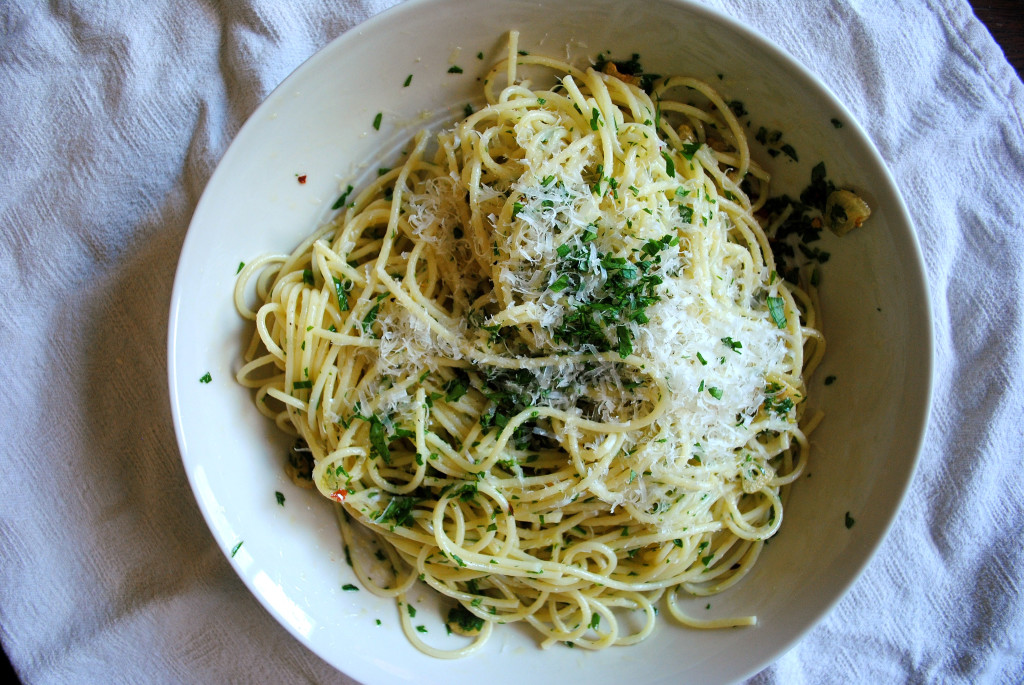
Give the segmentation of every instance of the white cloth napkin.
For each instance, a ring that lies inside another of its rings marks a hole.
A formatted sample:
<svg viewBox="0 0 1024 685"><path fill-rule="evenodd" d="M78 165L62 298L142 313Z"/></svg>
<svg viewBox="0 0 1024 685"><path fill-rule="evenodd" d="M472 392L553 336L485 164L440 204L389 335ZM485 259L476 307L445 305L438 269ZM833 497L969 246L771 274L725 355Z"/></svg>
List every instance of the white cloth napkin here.
<svg viewBox="0 0 1024 685"><path fill-rule="evenodd" d="M165 345L169 300L177 254L202 189L234 134L269 91L315 50L394 1L161 0L144 3L39 2L8 0L0 6L0 333L0 422L4 455L0 467L0 638L21 678L28 683L159 682L351 683L292 638L249 594L208 532L186 481L174 440L167 389ZM894 528L853 590L795 648L753 679L756 683L905 682L1021 682L1024 678L1024 501L1021 474L1024 432L1024 87L964 0L881 2L870 0L710 0L711 4L768 35L821 77L856 114L886 158L910 207L923 248L934 306L937 373L935 404L919 469Z"/></svg>

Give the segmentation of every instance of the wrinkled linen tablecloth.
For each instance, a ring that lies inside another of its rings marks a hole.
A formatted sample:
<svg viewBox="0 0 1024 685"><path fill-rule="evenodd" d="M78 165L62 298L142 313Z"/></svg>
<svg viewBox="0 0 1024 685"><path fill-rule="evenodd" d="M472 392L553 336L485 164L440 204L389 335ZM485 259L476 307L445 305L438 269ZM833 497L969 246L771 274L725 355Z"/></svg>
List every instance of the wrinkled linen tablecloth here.
<svg viewBox="0 0 1024 685"><path fill-rule="evenodd" d="M250 595L209 533L187 483L175 442L166 381L166 339L170 294L178 253L200 193L235 133L267 94L316 49L394 2L240 0L220 3L180 0L133 3L6 0L0 9L0 279L6 290L0 304L2 462L0 476L0 639L21 679L30 683L157 682L351 683L290 636ZM790 651L752 680L759 683L896 682L1021 682L1024 678L1024 489L1021 484L1024 423L1024 87L965 1L713 0L708 3L769 36L824 80L866 127L898 181L916 225L930 280L936 347L935 401L920 464L894 528L867 570L831 614Z"/></svg>

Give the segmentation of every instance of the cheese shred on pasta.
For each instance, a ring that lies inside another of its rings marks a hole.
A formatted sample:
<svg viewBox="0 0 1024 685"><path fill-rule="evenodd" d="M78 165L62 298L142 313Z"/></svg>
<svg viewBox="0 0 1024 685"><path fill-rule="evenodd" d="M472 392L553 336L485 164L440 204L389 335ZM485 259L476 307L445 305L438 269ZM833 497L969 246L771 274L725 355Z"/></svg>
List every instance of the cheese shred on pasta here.
<svg viewBox="0 0 1024 685"><path fill-rule="evenodd" d="M497 623L526 622L545 646L564 641L589 649L636 643L653 632L659 602L681 623L698 628L751 625L753 616L701 621L682 612L681 599L718 593L744 578L782 522L786 486L802 474L808 455L804 380L824 353L813 298L778 278L765 232L754 214L767 198L768 175L751 161L744 132L720 96L704 82L682 76L658 79L648 94L630 77L518 52L513 32L507 58L493 67L485 82L486 105L439 134L419 133L402 161L359 192L346 208L288 255L267 256L244 267L236 289L236 306L257 328L238 382L254 389L258 409L308 445L315 488L338 505L342 532L353 545L360 529L373 532L395 571L383 581L362 563L355 570L370 591L403 601L418 579L454 601L449 624L471 638L461 650L428 646L402 610L405 633L423 651L441 657L463 656L480 647ZM245 303L254 282L259 302L255 310Z"/></svg>

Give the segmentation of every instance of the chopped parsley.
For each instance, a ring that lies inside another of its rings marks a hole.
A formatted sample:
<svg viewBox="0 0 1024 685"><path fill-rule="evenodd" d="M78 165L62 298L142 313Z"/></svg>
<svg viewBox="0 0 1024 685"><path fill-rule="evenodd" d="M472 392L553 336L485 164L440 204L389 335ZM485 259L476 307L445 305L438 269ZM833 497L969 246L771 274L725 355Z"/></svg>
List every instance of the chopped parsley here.
<svg viewBox="0 0 1024 685"><path fill-rule="evenodd" d="M675 166L674 162L668 152L662 150L661 154L665 161L666 167L666 172L669 177L675 177Z"/></svg>
<svg viewBox="0 0 1024 685"><path fill-rule="evenodd" d="M561 246L558 250L560 260L556 266L556 276L548 288L554 292L568 291L570 306L562 320L552 331L555 343L566 343L576 349L585 345L593 346L597 351L617 351L622 359L632 354L633 330L629 323L644 324L648 321L646 308L661 300L658 289L664 279L652 269L661 262L660 252L679 244L678 236L667 235L659 240L650 240L643 246L637 261L600 252L595 255L606 276L603 284L584 294L584 277L591 268L591 253L589 248Z"/></svg>
<svg viewBox="0 0 1024 685"><path fill-rule="evenodd" d="M780 141L782 136L782 132L777 130L770 130L761 125L755 135L755 140L763 145L774 145Z"/></svg>
<svg viewBox="0 0 1024 685"><path fill-rule="evenodd" d="M212 381L212 377L210 373L208 372L202 376L200 377L199 382L204 384L208 384Z"/></svg>
<svg viewBox="0 0 1024 685"><path fill-rule="evenodd" d="M734 352L741 355L742 342L737 341L730 337L721 337L721 342L728 347Z"/></svg>
<svg viewBox="0 0 1024 685"><path fill-rule="evenodd" d="M453 65L448 69L448 73L455 74L459 74L463 73L463 69L457 65Z"/></svg>
<svg viewBox="0 0 1024 685"><path fill-rule="evenodd" d="M342 586L341 590L346 591L358 591L359 589L356 585L349 583L347 583L343 585Z"/></svg>
<svg viewBox="0 0 1024 685"><path fill-rule="evenodd" d="M537 378L527 369L507 369L493 368L484 373L484 383L480 391L489 401L489 405L480 416L479 422L482 428L504 428L512 418L534 404L534 397L542 397L545 393L545 389L540 388ZM524 422L515 429L512 435L512 441L516 449L527 449L535 437L533 432L536 422L532 419Z"/></svg>
<svg viewBox="0 0 1024 685"><path fill-rule="evenodd" d="M786 418L795 405L792 399L788 397L780 397L783 387L777 383L770 383L765 388L765 399L763 403L764 410L769 413L774 411L779 418Z"/></svg>
<svg viewBox="0 0 1024 685"><path fill-rule="evenodd" d="M278 505L284 506L285 501L285 496L279 491L275 491L275 497Z"/></svg>
<svg viewBox="0 0 1024 685"><path fill-rule="evenodd" d="M655 81L661 76L657 74L645 72L640 62L640 57L639 53L633 53L629 60L612 60L603 53L599 53L593 67L597 71L607 72L608 64L614 65L615 69L619 74L638 78L640 88L649 94L652 92Z"/></svg>
<svg viewBox="0 0 1024 685"><path fill-rule="evenodd" d="M559 292L565 289L569 284L569 276L566 274L561 274L555 281L549 285L549 290L555 292Z"/></svg>
<svg viewBox="0 0 1024 685"><path fill-rule="evenodd" d="M445 392L445 401L450 403L458 401L468 390L469 386L469 379L465 372L460 369L454 369L455 377L444 384L443 389Z"/></svg>
<svg viewBox="0 0 1024 685"><path fill-rule="evenodd" d="M368 312L363 319L361 323L362 330L366 333L372 335L371 330L372 324L376 321L379 311L380 302L377 302Z"/></svg>
<svg viewBox="0 0 1024 685"><path fill-rule="evenodd" d="M444 390L444 401L449 402L457 402L469 389L469 378L463 370L459 369L455 370L456 377L449 381L445 382L442 389Z"/></svg>
<svg viewBox="0 0 1024 685"><path fill-rule="evenodd" d="M855 519L851 515L849 511L845 512L844 522L846 529L851 529L855 524Z"/></svg>
<svg viewBox="0 0 1024 685"><path fill-rule="evenodd" d="M403 87L408 87L411 83L413 78L413 74L409 74L405 80L403 84Z"/></svg>
<svg viewBox="0 0 1024 685"><path fill-rule="evenodd" d="M770 316L778 328L783 329L787 328L787 319L785 315L784 304L784 298L768 296L767 303Z"/></svg>
<svg viewBox="0 0 1024 685"><path fill-rule="evenodd" d="M463 633L475 633L480 631L484 625L484 620L477 616L460 604L450 609L445 623L457 626Z"/></svg>
<svg viewBox="0 0 1024 685"><path fill-rule="evenodd" d="M618 342L618 350L620 358L624 359L633 353L632 343L632 337L633 335L629 328L623 325L616 325L616 331Z"/></svg>
<svg viewBox="0 0 1024 685"><path fill-rule="evenodd" d="M409 496L395 495L391 499L385 509L378 517L374 519L375 523L384 523L390 521L392 531L396 527L409 525L413 521L413 517L412 513L415 506L420 500L420 498Z"/></svg>
<svg viewBox="0 0 1024 685"><path fill-rule="evenodd" d="M386 430L382 422L376 415L369 416L370 428L370 454L371 458L380 457L386 464L390 464L390 452Z"/></svg>
<svg viewBox="0 0 1024 685"><path fill-rule="evenodd" d="M799 279L800 255L810 262L825 263L829 258L829 253L811 245L820 239L827 199L837 187L828 179L825 165L822 161L812 168L809 185L800 193L799 200L783 195L771 198L764 205L760 213L770 222L787 210L792 209L785 221L778 225L773 234L768 237L781 276L795 284Z"/></svg>
<svg viewBox="0 0 1024 685"><path fill-rule="evenodd" d="M346 189L339 197L332 206L331 209L336 210L340 208L345 205L349 196L353 189L353 185L349 184Z"/></svg>
<svg viewBox="0 0 1024 685"><path fill-rule="evenodd" d="M237 553L242 546L244 542L240 540L235 544L231 550L230 555L233 559Z"/></svg>
<svg viewBox="0 0 1024 685"><path fill-rule="evenodd" d="M347 293L351 288L352 284L350 280L340 281L337 277L333 277L338 305L339 307L339 311L347 311L349 308Z"/></svg>
<svg viewBox="0 0 1024 685"><path fill-rule="evenodd" d="M382 120L382 112L378 112L375 116L373 123L373 128L379 131Z"/></svg>
<svg viewBox="0 0 1024 685"><path fill-rule="evenodd" d="M692 143L685 143L681 146L680 150L684 157L688 160L692 160L693 156L700 148L702 144L698 142Z"/></svg>
<svg viewBox="0 0 1024 685"><path fill-rule="evenodd" d="M478 484L475 482L466 482L453 489L450 493L450 497L453 499L457 497L462 501L467 502L472 500L476 495L478 491ZM452 487L448 486L441 492L444 492Z"/></svg>
<svg viewBox="0 0 1024 685"><path fill-rule="evenodd" d="M820 162L811 169L810 183L800 196L800 201L805 204L821 212L824 212L828 197L835 189L835 185L828 180L826 167L824 162Z"/></svg>

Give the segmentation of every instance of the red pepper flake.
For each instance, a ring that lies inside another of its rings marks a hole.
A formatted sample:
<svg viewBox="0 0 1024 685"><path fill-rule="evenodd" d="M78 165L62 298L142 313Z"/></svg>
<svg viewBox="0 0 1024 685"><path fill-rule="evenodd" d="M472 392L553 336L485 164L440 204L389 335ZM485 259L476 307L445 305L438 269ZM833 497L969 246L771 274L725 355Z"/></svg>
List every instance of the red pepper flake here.
<svg viewBox="0 0 1024 685"><path fill-rule="evenodd" d="M304 174L299 176L298 175L297 179L300 184L305 184L308 177Z"/></svg>
<svg viewBox="0 0 1024 685"><path fill-rule="evenodd" d="M331 499L339 503L343 503L348 494L347 490L343 489L339 489L334 491L329 497Z"/></svg>

